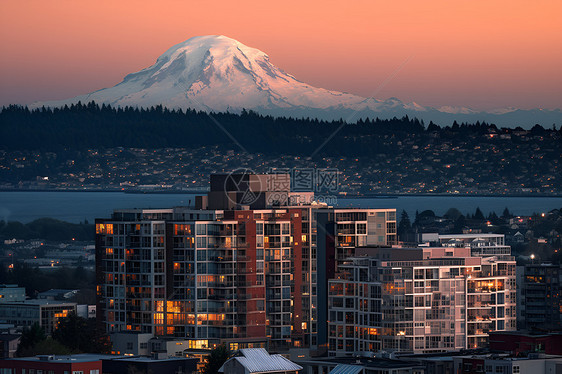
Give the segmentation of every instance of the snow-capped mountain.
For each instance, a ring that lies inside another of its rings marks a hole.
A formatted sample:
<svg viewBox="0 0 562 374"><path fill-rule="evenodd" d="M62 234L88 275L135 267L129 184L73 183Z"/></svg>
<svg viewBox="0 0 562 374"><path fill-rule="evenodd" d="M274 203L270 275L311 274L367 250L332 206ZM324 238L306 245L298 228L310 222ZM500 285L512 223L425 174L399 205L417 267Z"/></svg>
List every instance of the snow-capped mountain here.
<svg viewBox="0 0 562 374"><path fill-rule="evenodd" d="M233 39L223 36L198 36L172 47L157 59L155 64L138 72L127 75L122 82L113 87L107 88L66 100L34 103L31 107L50 106L62 106L80 101L110 104L114 106L133 106L148 107L161 104L169 108L190 108L198 110L238 112L243 108L274 115L318 117L324 119L345 119L353 122L361 117L377 117L381 118L408 115L436 122L458 120L466 121L487 120L491 117L498 118L503 116L495 113L478 113L466 108L443 107L438 110L413 103L405 103L395 98L380 100L314 87L298 80L271 63L267 54L257 49L249 47ZM548 111L558 113L558 123L562 123L561 111ZM495 123L502 124L496 119Z"/></svg>

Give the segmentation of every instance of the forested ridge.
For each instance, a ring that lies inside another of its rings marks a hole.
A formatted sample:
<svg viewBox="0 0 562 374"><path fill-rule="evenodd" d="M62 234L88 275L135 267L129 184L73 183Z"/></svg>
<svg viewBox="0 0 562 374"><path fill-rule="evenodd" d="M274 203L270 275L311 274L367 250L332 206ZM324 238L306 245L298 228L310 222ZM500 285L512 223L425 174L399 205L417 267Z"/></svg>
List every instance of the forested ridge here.
<svg viewBox="0 0 562 374"><path fill-rule="evenodd" d="M494 125L483 123L459 124L443 127L406 117L386 120L368 119L347 124L342 121L322 121L315 119L276 118L247 111L238 114L172 110L158 106L147 109L127 107L116 108L91 102L87 104L78 104L61 108L43 108L31 110L26 107L12 105L2 109L0 113L0 150L48 150L126 147L155 148L191 148L210 145L217 145L231 148L242 146L249 152L293 154L307 156L332 137L322 148L318 155L367 155L396 152L386 139L390 137L400 139L415 137L436 137L453 141L466 141L467 137L478 138L491 132L508 134L522 129L499 129ZM537 125L529 133L541 135L554 131Z"/></svg>

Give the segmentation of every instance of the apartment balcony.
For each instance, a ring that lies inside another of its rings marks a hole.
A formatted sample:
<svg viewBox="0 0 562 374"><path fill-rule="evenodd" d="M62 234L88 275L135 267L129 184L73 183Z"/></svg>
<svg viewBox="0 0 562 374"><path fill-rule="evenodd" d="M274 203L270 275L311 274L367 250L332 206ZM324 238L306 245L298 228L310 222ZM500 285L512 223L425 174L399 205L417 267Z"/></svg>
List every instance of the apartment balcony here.
<svg viewBox="0 0 562 374"><path fill-rule="evenodd" d="M471 305L469 304L467 307L467 309L480 309L484 308L486 309L490 309L492 308L492 304L490 303L475 303Z"/></svg>
<svg viewBox="0 0 562 374"><path fill-rule="evenodd" d="M232 256L213 256L208 260L216 262L231 262L235 261L234 257Z"/></svg>
<svg viewBox="0 0 562 374"><path fill-rule="evenodd" d="M495 292L499 291L495 288L485 288L479 289L473 288L469 288L468 290L468 294L487 294Z"/></svg>
<svg viewBox="0 0 562 374"><path fill-rule="evenodd" d="M209 282L207 285L208 288L231 288L235 287L235 283L233 282Z"/></svg>
<svg viewBox="0 0 562 374"><path fill-rule="evenodd" d="M491 330L489 329L477 329L475 330L469 330L467 334L469 336L488 336Z"/></svg>
<svg viewBox="0 0 562 374"><path fill-rule="evenodd" d="M467 319L469 323L491 323L492 321L490 316L468 316Z"/></svg>
<svg viewBox="0 0 562 374"><path fill-rule="evenodd" d="M286 281L284 282L280 280L277 280L273 281L266 281L267 288L268 287L288 287L294 285L294 281Z"/></svg>

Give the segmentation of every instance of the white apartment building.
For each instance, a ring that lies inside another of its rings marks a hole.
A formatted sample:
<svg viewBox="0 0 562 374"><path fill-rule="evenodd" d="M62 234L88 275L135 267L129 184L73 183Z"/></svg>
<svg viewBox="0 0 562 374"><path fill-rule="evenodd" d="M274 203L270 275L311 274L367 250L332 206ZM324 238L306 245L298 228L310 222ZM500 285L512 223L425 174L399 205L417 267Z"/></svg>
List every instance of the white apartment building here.
<svg viewBox="0 0 562 374"><path fill-rule="evenodd" d="M443 352L467 348L485 347L489 331L516 330L515 262L512 256L499 256L483 257L471 255L471 248L455 247L423 247L418 248L358 248L355 256L341 265L335 279L329 281L329 355L352 355L362 352L383 350L419 353Z"/></svg>

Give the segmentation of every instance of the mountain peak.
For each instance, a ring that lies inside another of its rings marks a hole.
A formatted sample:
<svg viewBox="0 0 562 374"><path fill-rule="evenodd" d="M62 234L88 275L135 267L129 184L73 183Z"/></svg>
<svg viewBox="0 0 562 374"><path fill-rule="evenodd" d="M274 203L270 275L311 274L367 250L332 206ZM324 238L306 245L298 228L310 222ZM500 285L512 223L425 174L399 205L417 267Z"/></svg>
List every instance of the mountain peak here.
<svg viewBox="0 0 562 374"><path fill-rule="evenodd" d="M79 101L105 103L115 106L135 106L148 107L160 104L170 108L190 108L200 110L225 111L238 111L244 108L258 110L296 109L301 110L307 108L324 109L335 106L348 106L357 103L362 103L365 99L358 96L313 87L297 80L271 63L267 54L259 50L245 45L234 39L221 35L210 35L193 37L170 48L159 57L154 65L126 76L122 82L113 87L104 89L68 100L34 105L58 106Z"/></svg>
<svg viewBox="0 0 562 374"><path fill-rule="evenodd" d="M208 51L217 56L231 54L239 51L252 57L267 56L265 53L257 49L249 47L234 39L221 35L206 35L193 37L183 42L177 44L166 51L160 58L170 57L177 53L191 53L195 51Z"/></svg>
<svg viewBox="0 0 562 374"><path fill-rule="evenodd" d="M171 47L159 57L154 65L126 76L122 82L114 86L70 99L52 102L34 103L31 107L70 105L79 101L103 103L118 106L147 107L162 105L171 109L192 109L208 111L225 111L238 112L245 108L266 114L299 117L314 117L328 119L370 117L389 118L408 115L435 121L455 119L466 120L461 116L478 115L481 121L490 117L478 113L446 107L439 110L412 103L407 104L394 97L384 100L365 98L351 94L314 87L298 80L272 64L267 54L224 35L194 36ZM530 121L537 120L534 111ZM560 111L554 115L560 118ZM492 116L505 115L499 113Z"/></svg>

